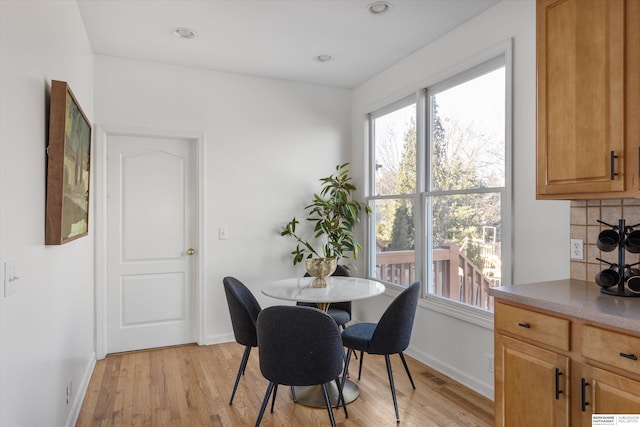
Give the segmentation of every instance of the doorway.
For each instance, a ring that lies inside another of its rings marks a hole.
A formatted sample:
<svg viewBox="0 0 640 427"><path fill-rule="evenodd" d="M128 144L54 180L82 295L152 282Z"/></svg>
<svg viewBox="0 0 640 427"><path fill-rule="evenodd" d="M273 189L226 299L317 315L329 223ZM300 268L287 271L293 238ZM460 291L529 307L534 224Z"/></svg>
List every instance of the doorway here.
<svg viewBox="0 0 640 427"><path fill-rule="evenodd" d="M200 342L200 310L202 250L201 233L201 191L202 169L198 162L202 149L202 137L198 136L149 132L99 130L97 137L96 193L97 297L97 357L102 359L106 354L196 342Z"/></svg>

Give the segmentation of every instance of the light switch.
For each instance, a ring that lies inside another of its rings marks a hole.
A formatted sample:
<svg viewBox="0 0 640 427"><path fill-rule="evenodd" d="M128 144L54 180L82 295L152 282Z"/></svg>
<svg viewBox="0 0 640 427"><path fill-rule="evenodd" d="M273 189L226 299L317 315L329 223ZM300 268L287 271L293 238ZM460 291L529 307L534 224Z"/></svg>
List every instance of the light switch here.
<svg viewBox="0 0 640 427"><path fill-rule="evenodd" d="M4 296L7 297L16 292L17 288L17 282L19 278L17 275L16 264L16 260L7 260L4 264Z"/></svg>
<svg viewBox="0 0 640 427"><path fill-rule="evenodd" d="M228 236L228 231L226 227L219 227L219 240L227 240Z"/></svg>

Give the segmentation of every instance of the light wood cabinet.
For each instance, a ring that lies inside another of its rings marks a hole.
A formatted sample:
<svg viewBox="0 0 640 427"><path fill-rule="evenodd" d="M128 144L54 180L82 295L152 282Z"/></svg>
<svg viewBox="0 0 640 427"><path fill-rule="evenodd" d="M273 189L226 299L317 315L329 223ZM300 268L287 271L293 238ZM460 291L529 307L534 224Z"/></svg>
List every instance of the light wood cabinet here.
<svg viewBox="0 0 640 427"><path fill-rule="evenodd" d="M569 399L566 392L568 388L569 358L560 354L501 335L497 335L495 344L496 358L496 397L495 406L496 426L567 426L569 418Z"/></svg>
<svg viewBox="0 0 640 427"><path fill-rule="evenodd" d="M510 303L497 299L495 306L495 425L508 427L545 426L591 426L591 414L619 414L640 413L640 336L595 325L581 319L573 318L557 313L548 313L531 307Z"/></svg>
<svg viewBox="0 0 640 427"><path fill-rule="evenodd" d="M640 164L640 126L637 119L640 113L640 43L640 0L537 0L537 198L542 199L578 199L626 197L640 194L639 174Z"/></svg>
<svg viewBox="0 0 640 427"><path fill-rule="evenodd" d="M584 366L582 372L581 380L585 380L581 385L580 394L581 400L580 404L585 406L584 411L580 410L581 421L581 425L586 426L591 426L591 415L595 413L604 414L640 414L640 382L628 378L608 371L590 366Z"/></svg>

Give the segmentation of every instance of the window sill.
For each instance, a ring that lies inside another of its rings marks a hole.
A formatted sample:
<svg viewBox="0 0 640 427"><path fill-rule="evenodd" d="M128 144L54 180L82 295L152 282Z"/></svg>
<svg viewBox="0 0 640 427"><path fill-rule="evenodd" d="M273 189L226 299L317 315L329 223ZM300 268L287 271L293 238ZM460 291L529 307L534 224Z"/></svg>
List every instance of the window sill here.
<svg viewBox="0 0 640 427"><path fill-rule="evenodd" d="M471 306L455 302L445 298L427 294L425 297L421 297L418 302L418 306L464 321L491 331L494 331L494 313ZM396 285L381 281L380 283L384 284L386 288L385 294L393 298L400 294L404 288Z"/></svg>
<svg viewBox="0 0 640 427"><path fill-rule="evenodd" d="M494 316L493 312L489 312L478 308L459 303L432 295L427 295L425 298L421 298L418 305L428 309L451 317L456 318L475 325L490 330L494 330Z"/></svg>

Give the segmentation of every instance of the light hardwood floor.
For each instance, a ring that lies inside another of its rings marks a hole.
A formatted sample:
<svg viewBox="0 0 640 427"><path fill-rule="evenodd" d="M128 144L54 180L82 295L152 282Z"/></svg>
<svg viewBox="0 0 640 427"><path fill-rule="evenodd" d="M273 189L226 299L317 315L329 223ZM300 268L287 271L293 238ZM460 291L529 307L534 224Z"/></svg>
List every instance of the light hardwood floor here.
<svg viewBox="0 0 640 427"><path fill-rule="evenodd" d="M84 400L76 426L254 426L267 385L259 370L259 349L253 348L245 374L242 378L232 406L228 404L243 348L235 342L208 346L191 345L112 355L97 362ZM417 389L413 390L399 358L392 355L394 376L402 426L493 426L493 402L468 389L410 357L406 357ZM337 427L397 426L383 356L365 355L362 379L357 381L357 359L351 362L352 379L360 386L360 396L348 406L349 418L345 418L344 411L334 411ZM273 415L267 407L261 426L321 426L330 425L326 409L308 407L293 402L287 388L280 386Z"/></svg>

